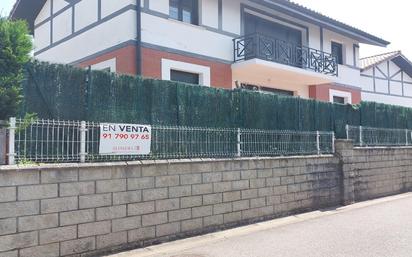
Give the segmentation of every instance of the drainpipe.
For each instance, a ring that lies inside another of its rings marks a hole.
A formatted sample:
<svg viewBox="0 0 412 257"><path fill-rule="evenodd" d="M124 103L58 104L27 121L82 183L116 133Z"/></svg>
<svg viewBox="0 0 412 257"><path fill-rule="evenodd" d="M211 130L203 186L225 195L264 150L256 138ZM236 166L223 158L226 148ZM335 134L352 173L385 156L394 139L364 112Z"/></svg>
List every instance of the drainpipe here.
<svg viewBox="0 0 412 257"><path fill-rule="evenodd" d="M142 67L141 48L141 0L136 0L137 7L136 12L136 23L137 27L136 32L136 75L142 75Z"/></svg>

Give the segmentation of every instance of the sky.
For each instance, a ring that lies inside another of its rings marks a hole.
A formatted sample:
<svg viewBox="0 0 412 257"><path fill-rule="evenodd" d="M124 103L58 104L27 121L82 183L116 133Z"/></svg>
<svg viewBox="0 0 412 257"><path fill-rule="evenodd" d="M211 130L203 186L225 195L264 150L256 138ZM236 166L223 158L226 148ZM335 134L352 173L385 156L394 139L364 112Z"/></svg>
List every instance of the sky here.
<svg viewBox="0 0 412 257"><path fill-rule="evenodd" d="M361 57L369 56L386 52L401 50L407 58L412 59L412 34L410 32L412 1L406 0L393 0L389 1L385 0L293 0L293 1L340 21L360 29L391 42L390 46L386 48L361 45L360 51ZM0 0L0 14L4 16L8 15L16 0ZM223 0L227 2L232 0Z"/></svg>
<svg viewBox="0 0 412 257"><path fill-rule="evenodd" d="M352 26L391 42L391 44L386 48L361 45L360 50L361 57L369 56L386 52L401 50L406 57L412 60L412 35L410 32L412 1L408 0L317 0L292 0L295 2Z"/></svg>
<svg viewBox="0 0 412 257"><path fill-rule="evenodd" d="M3 16L7 16L12 8L16 0L0 0L0 15ZM35 1L37 0L33 0Z"/></svg>

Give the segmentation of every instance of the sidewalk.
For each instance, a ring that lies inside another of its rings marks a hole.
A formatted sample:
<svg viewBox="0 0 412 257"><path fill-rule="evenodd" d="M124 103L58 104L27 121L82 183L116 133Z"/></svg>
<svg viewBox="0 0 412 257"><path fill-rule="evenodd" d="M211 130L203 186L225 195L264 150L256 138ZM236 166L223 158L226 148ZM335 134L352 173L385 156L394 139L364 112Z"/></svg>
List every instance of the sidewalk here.
<svg viewBox="0 0 412 257"><path fill-rule="evenodd" d="M317 211L256 224L211 234L118 254L113 255L109 257L240 257L270 257L274 256L289 257L316 257L323 256L327 257L342 256L359 257L372 256L370 257L384 256L409 257L412 250L412 199L412 193L404 194L356 204L332 210Z"/></svg>

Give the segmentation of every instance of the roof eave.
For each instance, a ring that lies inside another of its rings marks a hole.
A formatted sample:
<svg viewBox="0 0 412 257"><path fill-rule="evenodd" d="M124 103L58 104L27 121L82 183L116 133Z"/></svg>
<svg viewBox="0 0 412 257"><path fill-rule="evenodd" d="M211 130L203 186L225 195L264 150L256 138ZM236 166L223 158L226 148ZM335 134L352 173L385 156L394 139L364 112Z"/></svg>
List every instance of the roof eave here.
<svg viewBox="0 0 412 257"><path fill-rule="evenodd" d="M385 47L391 43L387 41L360 30L332 19L309 9L286 0L250 0L266 6L273 9L282 9L285 13L294 17L298 17L309 22L314 23L325 28L347 36L356 40L362 43ZM27 21L31 32L33 32L34 26L34 20L40 11L46 0L17 0L9 16L12 19L23 19ZM33 5L30 10L24 9L22 3L26 3L25 7L29 4Z"/></svg>
<svg viewBox="0 0 412 257"><path fill-rule="evenodd" d="M298 18L317 25L344 35L354 39L362 43L378 46L387 47L390 43L390 42L365 32L340 22L299 5L291 2L287 0L250 0L263 5L269 8L281 10L282 11L290 16Z"/></svg>
<svg viewBox="0 0 412 257"><path fill-rule="evenodd" d="M400 54L392 58L393 62L411 77L412 77L412 62L402 54L400 52Z"/></svg>
<svg viewBox="0 0 412 257"><path fill-rule="evenodd" d="M30 32L33 33L34 29L34 23L37 16L43 7L46 2L46 0L16 0L16 2L13 7L9 15L9 19L13 19L14 20L19 19L26 20L28 24Z"/></svg>
<svg viewBox="0 0 412 257"><path fill-rule="evenodd" d="M8 18L9 16L9 19L15 18L12 16L14 16L18 3L19 5L20 0L16 0L16 1L13 6L10 12Z"/></svg>

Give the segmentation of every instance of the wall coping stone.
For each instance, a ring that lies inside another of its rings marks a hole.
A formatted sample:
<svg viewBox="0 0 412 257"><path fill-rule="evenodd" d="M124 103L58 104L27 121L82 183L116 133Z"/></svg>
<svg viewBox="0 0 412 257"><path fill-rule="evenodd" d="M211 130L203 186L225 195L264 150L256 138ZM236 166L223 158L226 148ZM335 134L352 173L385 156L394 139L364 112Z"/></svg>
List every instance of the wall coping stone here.
<svg viewBox="0 0 412 257"><path fill-rule="evenodd" d="M362 146L364 147L357 146L353 146L353 149L360 150L371 150L378 149L376 150L383 149L393 150L400 149L412 149L412 145L410 146ZM336 138L335 143L340 143L353 144L353 140L349 139L337 139Z"/></svg>
<svg viewBox="0 0 412 257"><path fill-rule="evenodd" d="M404 150L411 149L412 149L412 146L378 146L372 147L374 146L361 147L355 146L354 149L357 150L385 150L385 149L389 150L406 149Z"/></svg>
<svg viewBox="0 0 412 257"><path fill-rule="evenodd" d="M52 169L76 169L80 168L113 167L140 166L166 164L170 165L175 164L202 163L214 162L243 161L254 161L277 160L300 160L318 158L323 159L334 158L335 156L331 154L324 155L287 156L271 157L251 157L233 158L219 159L207 158L185 159L159 160L126 161L120 162L106 162L84 163L70 163L48 164L41 164L19 165L4 165L0 166L0 172L11 171L19 170L24 172L33 171L45 170Z"/></svg>

